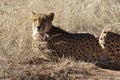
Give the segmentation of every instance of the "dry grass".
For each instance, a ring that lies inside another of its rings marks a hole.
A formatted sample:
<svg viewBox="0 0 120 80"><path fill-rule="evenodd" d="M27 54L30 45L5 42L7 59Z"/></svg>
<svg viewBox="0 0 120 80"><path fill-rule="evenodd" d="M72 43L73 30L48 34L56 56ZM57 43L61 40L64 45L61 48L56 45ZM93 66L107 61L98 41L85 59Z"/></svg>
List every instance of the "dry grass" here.
<svg viewBox="0 0 120 80"><path fill-rule="evenodd" d="M79 63L72 61L64 61L59 63L55 63L44 61L40 61L42 60L36 57L40 55L38 54L33 54L32 51L32 44L31 46L32 39L32 35L31 37L32 32L32 28L31 24L30 15L31 11L41 12L45 13L54 12L55 14L55 19L53 23L70 32L90 32L96 34L94 35L99 35L102 29L107 25L120 25L120 1L118 0L70 0L72 1L64 0L13 0L0 0L0 74L0 79L2 79L13 78L10 80L17 80L23 78L22 80L26 79L27 80L44 80L50 78L49 80L73 80L76 78L72 78L76 76L77 76L78 80L81 78L87 80L107 80L105 79L112 80L119 80L120 76L114 76L110 77L110 76L107 77L95 76L99 78L92 77L90 72L92 68L89 69L89 64L78 62ZM15 64L15 62L19 62L19 60L24 62L24 60L26 60L24 66L22 63ZM69 74L68 74L71 68L76 70L74 70L73 69L72 77ZM9 63L8 62L11 57L15 59L15 60ZM46 74L44 74L46 68L50 68ZM30 58L30 54L35 55L34 57L34 58ZM37 60L39 61L34 64L34 59L35 58L35 61ZM58 64L59 66L63 65L58 69L57 70ZM32 59L33 64L30 63L31 59ZM77 73L73 74L75 72L73 71L77 71ZM87 77L84 76L84 72L85 74ZM13 64L11 68L11 63ZM27 70L29 71L28 73L27 75ZM45 69L44 65L46 65ZM74 66L76 67L78 68L74 68ZM93 69L95 72L96 70ZM85 68L87 67L88 69Z"/></svg>
<svg viewBox="0 0 120 80"><path fill-rule="evenodd" d="M90 63L87 63L79 61L78 62L63 58L60 62L57 63L53 62L49 62L42 59L38 57L36 57L36 55L32 56L33 57L28 59L28 58L22 60L13 59L8 62L7 63L5 66L1 67L2 68L0 74L0 80L119 80L120 78L120 73L119 71L115 71L105 70L101 69Z"/></svg>
<svg viewBox="0 0 120 80"><path fill-rule="evenodd" d="M81 63L72 61L67 59L63 59L65 60L57 63L51 62L44 63L47 61L43 61L41 58L41 62L44 62L42 63L37 64L31 63L33 64L29 63L18 63L20 62L16 63L12 62L12 61L8 63L6 69L5 69L1 72L5 72L5 74L0 76L0 80L1 79L5 80L3 79L18 80L73 80L79 78L77 79L82 78L90 78L89 74L90 75L92 76L93 75L89 72L92 71L90 70L97 69L94 65L82 62ZM32 60L35 62L36 62L36 60ZM40 63L40 60L39 61Z"/></svg>

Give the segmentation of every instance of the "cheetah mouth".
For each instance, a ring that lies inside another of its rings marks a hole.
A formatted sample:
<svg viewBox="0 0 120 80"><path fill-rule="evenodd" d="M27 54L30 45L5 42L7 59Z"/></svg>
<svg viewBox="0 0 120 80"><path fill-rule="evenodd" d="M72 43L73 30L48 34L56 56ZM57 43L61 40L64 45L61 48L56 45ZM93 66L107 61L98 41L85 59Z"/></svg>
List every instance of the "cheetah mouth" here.
<svg viewBox="0 0 120 80"><path fill-rule="evenodd" d="M38 31L42 31L40 30L44 31L45 29L45 27L43 26L38 26L37 29L38 27Z"/></svg>

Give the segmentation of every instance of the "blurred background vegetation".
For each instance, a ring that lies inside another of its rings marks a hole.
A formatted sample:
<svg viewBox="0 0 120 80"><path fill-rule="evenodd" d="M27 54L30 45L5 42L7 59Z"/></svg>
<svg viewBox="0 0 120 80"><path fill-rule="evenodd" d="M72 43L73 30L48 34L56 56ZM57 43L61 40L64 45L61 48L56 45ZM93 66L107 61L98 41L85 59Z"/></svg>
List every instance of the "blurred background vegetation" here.
<svg viewBox="0 0 120 80"><path fill-rule="evenodd" d="M70 1L66 0L0 0L0 55L1 59L10 57L11 55L18 54L28 54L31 52L32 52L31 44L32 40L32 26L30 16L32 11L49 14L50 12L54 12L55 14L55 20L54 18L53 24L66 30L66 31L73 32L78 32L76 33L85 32L89 32L99 36L100 33L103 28L108 25L119 25L120 21L120 1L118 0L68 0Z"/></svg>

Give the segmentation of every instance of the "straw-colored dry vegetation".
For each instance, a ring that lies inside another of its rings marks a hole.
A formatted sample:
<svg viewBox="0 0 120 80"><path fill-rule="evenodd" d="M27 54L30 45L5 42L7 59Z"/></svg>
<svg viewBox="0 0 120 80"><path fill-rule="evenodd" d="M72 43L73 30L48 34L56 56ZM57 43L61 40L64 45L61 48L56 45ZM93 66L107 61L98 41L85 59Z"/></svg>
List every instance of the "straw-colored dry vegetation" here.
<svg viewBox="0 0 120 80"><path fill-rule="evenodd" d="M90 63L81 62L81 61L76 62L69 59L61 59L61 61L56 63L45 60L41 58L39 54L36 54L32 53L32 26L30 16L31 11L46 13L53 12L55 13L55 18L53 24L57 25L66 30L70 32L89 32L94 34L97 36L99 36L102 29L107 25L120 25L120 1L118 0L58 0L6 0L0 0L0 80L120 80L120 72L118 71L108 70L99 68Z"/></svg>

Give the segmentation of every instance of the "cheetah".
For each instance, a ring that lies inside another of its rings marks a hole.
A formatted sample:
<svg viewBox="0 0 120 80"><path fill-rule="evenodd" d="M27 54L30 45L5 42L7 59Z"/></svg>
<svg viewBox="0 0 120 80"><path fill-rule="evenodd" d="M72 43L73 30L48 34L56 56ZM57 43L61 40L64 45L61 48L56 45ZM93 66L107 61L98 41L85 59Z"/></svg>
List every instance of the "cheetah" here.
<svg viewBox="0 0 120 80"><path fill-rule="evenodd" d="M99 42L98 38L93 35L94 34L86 33L71 33L64 30L60 28L53 25L52 22L54 18L54 13L46 14L42 13L38 13L32 12L32 16L33 32L33 42L36 42L37 46L37 47L40 51L40 45L42 45L37 42L46 42L46 45L47 49L51 51L52 56L57 56L61 58L62 57L66 57L64 58L70 57L76 60L79 60L95 63L99 62L97 61L105 62L107 54L105 53L104 52L99 43ZM41 54L47 56L50 54Z"/></svg>
<svg viewBox="0 0 120 80"><path fill-rule="evenodd" d="M108 26L103 29L99 39L100 45L101 45L103 49L107 50L108 54L112 60L112 63L116 63L114 64L120 67L120 36L119 32L118 34L116 30L115 32L115 30L112 26Z"/></svg>

